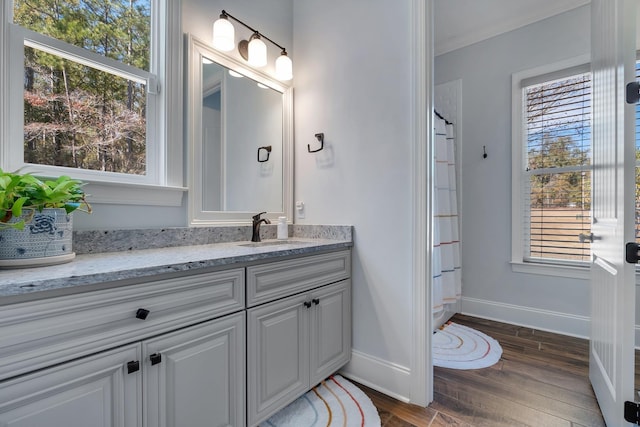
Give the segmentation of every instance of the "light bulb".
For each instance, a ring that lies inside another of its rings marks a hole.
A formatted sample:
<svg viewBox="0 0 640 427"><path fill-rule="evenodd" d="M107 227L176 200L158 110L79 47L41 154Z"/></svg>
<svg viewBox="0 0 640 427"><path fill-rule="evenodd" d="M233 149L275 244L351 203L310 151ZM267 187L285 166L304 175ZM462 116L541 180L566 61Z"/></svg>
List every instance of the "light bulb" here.
<svg viewBox="0 0 640 427"><path fill-rule="evenodd" d="M235 45L235 31L233 26L227 18L222 17L215 21L213 25L213 47L221 51L230 51L234 49Z"/></svg>
<svg viewBox="0 0 640 427"><path fill-rule="evenodd" d="M276 59L275 66L275 70L276 78L280 80L287 81L292 79L292 62L284 50L281 55Z"/></svg>
<svg viewBox="0 0 640 427"><path fill-rule="evenodd" d="M264 67L267 63L267 48L264 42L257 36L253 36L248 46L248 60L249 64L255 67Z"/></svg>

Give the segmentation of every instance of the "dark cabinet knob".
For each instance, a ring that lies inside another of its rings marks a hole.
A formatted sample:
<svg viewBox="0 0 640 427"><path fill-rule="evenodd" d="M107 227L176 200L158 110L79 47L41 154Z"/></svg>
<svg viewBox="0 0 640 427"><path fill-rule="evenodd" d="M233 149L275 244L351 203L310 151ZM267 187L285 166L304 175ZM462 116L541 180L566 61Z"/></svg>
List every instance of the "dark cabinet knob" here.
<svg viewBox="0 0 640 427"><path fill-rule="evenodd" d="M127 370L128 374L130 374L136 372L140 369L140 365L139 361L131 361L127 363Z"/></svg>
<svg viewBox="0 0 640 427"><path fill-rule="evenodd" d="M136 318L143 320L145 320L149 314L150 312L151 311L141 308L139 308L136 313Z"/></svg>
<svg viewBox="0 0 640 427"><path fill-rule="evenodd" d="M310 308L312 304L311 302L307 301L306 302L305 300L304 305L306 308Z"/></svg>
<svg viewBox="0 0 640 427"><path fill-rule="evenodd" d="M155 353L149 356L151 363L151 365L155 365L159 363L161 363L162 358L160 353Z"/></svg>
<svg viewBox="0 0 640 427"><path fill-rule="evenodd" d="M316 305L318 305L320 301L318 298L316 298L311 301Z"/></svg>

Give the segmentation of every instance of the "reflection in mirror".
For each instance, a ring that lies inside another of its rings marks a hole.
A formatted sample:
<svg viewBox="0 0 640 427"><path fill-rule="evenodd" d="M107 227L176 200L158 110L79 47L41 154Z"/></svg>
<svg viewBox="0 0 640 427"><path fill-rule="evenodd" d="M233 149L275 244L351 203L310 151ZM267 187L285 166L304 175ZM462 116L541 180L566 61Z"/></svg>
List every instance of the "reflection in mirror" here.
<svg viewBox="0 0 640 427"><path fill-rule="evenodd" d="M205 185L202 190L203 206L204 211L268 211L275 212L283 210L282 180L282 94L266 86L235 72L231 74L228 69L210 60L202 60L203 99L202 116L203 172ZM265 146L272 146L268 161L258 162L258 149Z"/></svg>
<svg viewBox="0 0 640 427"><path fill-rule="evenodd" d="M273 219L284 215L291 221L292 217L291 102L291 89L259 72L245 69L233 59L213 50L202 42L189 36L189 107L187 121L189 125L188 137L190 149L190 225L247 223L254 212L267 211L267 217ZM267 159L265 147L269 147L269 154Z"/></svg>

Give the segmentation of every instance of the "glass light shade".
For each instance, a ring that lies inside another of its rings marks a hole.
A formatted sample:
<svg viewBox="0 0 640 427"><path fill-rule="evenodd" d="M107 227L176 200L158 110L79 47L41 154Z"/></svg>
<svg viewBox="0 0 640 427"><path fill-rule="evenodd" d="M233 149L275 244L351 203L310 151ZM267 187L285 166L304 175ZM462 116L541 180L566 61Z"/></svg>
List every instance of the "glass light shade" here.
<svg viewBox="0 0 640 427"><path fill-rule="evenodd" d="M234 49L235 45L235 31L233 26L229 20L225 18L220 18L214 22L213 27L213 47L218 50L223 51L230 51Z"/></svg>
<svg viewBox="0 0 640 427"><path fill-rule="evenodd" d="M248 48L248 60L249 64L255 67L261 67L267 65L267 48L265 43L261 39L257 38L253 38L249 43Z"/></svg>
<svg viewBox="0 0 640 427"><path fill-rule="evenodd" d="M292 79L292 62L290 58L284 53L276 59L275 66L275 70L276 78L280 80L287 81Z"/></svg>

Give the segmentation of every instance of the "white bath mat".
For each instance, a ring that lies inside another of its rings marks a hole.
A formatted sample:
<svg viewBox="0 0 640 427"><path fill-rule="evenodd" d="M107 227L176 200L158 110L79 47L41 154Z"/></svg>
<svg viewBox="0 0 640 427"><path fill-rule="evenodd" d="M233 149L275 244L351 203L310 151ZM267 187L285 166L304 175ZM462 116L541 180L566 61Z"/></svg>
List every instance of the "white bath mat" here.
<svg viewBox="0 0 640 427"><path fill-rule="evenodd" d="M455 369L476 369L488 367L498 362L502 354L502 348L496 340L477 330L452 322L448 322L434 334L432 339L433 359L433 365L436 366Z"/></svg>
<svg viewBox="0 0 640 427"><path fill-rule="evenodd" d="M377 410L369 398L358 387L339 375L334 375L284 408L266 421L260 424L260 427L341 427L345 426L352 427L380 427L381 423Z"/></svg>

